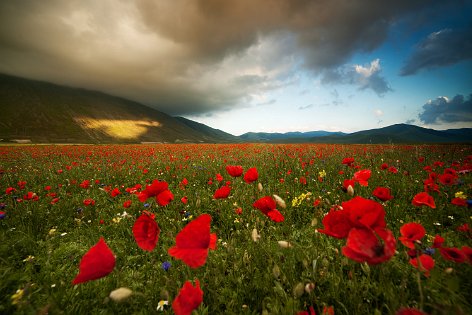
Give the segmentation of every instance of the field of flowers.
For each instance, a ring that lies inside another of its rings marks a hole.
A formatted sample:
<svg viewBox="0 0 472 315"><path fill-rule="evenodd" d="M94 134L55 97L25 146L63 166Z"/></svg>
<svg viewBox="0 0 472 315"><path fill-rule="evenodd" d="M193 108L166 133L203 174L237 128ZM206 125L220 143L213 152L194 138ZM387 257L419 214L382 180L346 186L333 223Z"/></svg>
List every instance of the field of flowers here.
<svg viewBox="0 0 472 315"><path fill-rule="evenodd" d="M226 144L222 145L143 145L0 146L0 314L172 314L465 314L472 314L472 236L470 207L472 203L472 147L455 145L413 146L383 145L308 145Z"/></svg>

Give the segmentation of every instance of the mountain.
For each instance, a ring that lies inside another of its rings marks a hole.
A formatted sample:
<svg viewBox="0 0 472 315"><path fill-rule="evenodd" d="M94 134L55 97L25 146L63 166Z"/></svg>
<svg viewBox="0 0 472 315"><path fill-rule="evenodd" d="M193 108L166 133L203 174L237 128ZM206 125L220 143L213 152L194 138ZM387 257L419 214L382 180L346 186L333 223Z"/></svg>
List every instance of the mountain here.
<svg viewBox="0 0 472 315"><path fill-rule="evenodd" d="M2 118L0 122L0 138L3 142L8 141L19 141L37 143L128 143L151 142L168 142L172 143L185 142L236 142L235 136L182 118L175 118L159 111L136 102L95 91L69 87L38 81L31 80L0 74L0 109Z"/></svg>
<svg viewBox="0 0 472 315"><path fill-rule="evenodd" d="M234 143L238 142L242 142L242 138L227 133L221 130L212 128L204 124L193 121L183 117L174 117L176 120L198 132L203 136L203 140L207 140L204 142L211 142L217 140L217 142L230 142Z"/></svg>
<svg viewBox="0 0 472 315"><path fill-rule="evenodd" d="M225 143L248 142L287 143L330 143L357 144L418 143L472 143L472 128L452 129L440 131L406 124L397 124L382 128L361 131L348 134L340 132L314 131L308 132L272 133L247 133L237 137L222 131L182 117L173 117L139 103L100 92L31 80L0 74L0 142L65 143L132 143L153 142L176 143Z"/></svg>
<svg viewBox="0 0 472 315"><path fill-rule="evenodd" d="M442 131L424 128L417 126L405 124L396 124L386 127L356 132L344 135L338 135L310 138L308 142L321 143L335 143L354 144L352 143L364 144L373 143L371 144L404 143L409 143L413 144L422 143L472 143L472 128L452 129Z"/></svg>
<svg viewBox="0 0 472 315"><path fill-rule="evenodd" d="M345 135L344 133L340 132L316 131L311 131L309 132L295 132L279 133L249 132L239 136L243 140L247 142L270 142L274 141L278 142L286 140L290 140L292 142L305 142L310 138L326 136L335 135Z"/></svg>
<svg viewBox="0 0 472 315"><path fill-rule="evenodd" d="M286 143L326 143L349 144L379 144L398 143L396 144L407 143L415 144L422 143L472 143L472 128L450 129L441 131L405 124L397 124L381 128L373 129L350 133L319 131L308 132L270 133L247 133L240 136L240 138L247 142Z"/></svg>

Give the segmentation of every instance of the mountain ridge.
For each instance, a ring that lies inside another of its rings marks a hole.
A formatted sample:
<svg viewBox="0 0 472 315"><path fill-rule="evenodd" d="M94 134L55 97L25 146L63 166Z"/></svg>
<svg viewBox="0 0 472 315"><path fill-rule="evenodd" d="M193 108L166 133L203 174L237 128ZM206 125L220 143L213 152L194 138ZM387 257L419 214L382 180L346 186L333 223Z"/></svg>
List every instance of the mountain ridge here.
<svg viewBox="0 0 472 315"><path fill-rule="evenodd" d="M25 79L4 74L0 74L0 106L3 118L0 122L0 139L7 141L18 139L29 140L34 143L119 143L164 142L176 143L185 142L232 142L234 136L220 131L217 138L212 138L208 131L203 132L190 126L167 114L133 101L96 91L59 85L41 81Z"/></svg>
<svg viewBox="0 0 472 315"><path fill-rule="evenodd" d="M407 124L396 124L381 128L358 131L353 133L331 132L321 130L305 132L271 133L251 132L236 136L183 117L174 117L137 102L97 91L60 85L41 81L26 79L0 73L0 108L2 115L0 122L0 142L67 143L239 143L243 142L284 143L336 143L343 144L360 143L472 143L472 128L449 129L440 131Z"/></svg>

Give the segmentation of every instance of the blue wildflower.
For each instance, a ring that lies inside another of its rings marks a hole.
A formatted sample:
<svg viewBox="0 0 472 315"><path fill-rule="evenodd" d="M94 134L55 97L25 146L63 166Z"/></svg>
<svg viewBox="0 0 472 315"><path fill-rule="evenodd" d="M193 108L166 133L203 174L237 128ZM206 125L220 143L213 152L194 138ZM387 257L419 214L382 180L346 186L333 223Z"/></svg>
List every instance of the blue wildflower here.
<svg viewBox="0 0 472 315"><path fill-rule="evenodd" d="M6 217L6 212L2 211L0 211L0 219L2 219Z"/></svg>
<svg viewBox="0 0 472 315"><path fill-rule="evenodd" d="M431 256L435 253L435 249L433 248L426 248L424 251L424 253Z"/></svg>
<svg viewBox="0 0 472 315"><path fill-rule="evenodd" d="M168 271L170 269L171 265L171 263L167 261L166 261L162 263L161 267L164 271Z"/></svg>

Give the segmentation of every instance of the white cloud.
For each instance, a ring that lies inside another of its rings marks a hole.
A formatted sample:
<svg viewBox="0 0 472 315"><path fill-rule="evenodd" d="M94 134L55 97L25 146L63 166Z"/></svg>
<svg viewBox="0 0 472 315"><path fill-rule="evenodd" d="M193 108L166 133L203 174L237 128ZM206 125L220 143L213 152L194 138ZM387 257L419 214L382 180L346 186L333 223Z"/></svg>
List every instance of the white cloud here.
<svg viewBox="0 0 472 315"><path fill-rule="evenodd" d="M322 79L322 83L330 83L351 84L357 86L361 90L369 89L375 92L378 96L382 96L386 93L392 90L385 78L382 75L382 69L380 63L380 59L376 59L365 65L345 65L334 70L325 71Z"/></svg>
<svg viewBox="0 0 472 315"><path fill-rule="evenodd" d="M373 111L375 116L378 117L380 117L384 115L383 111L379 109L376 109Z"/></svg>

